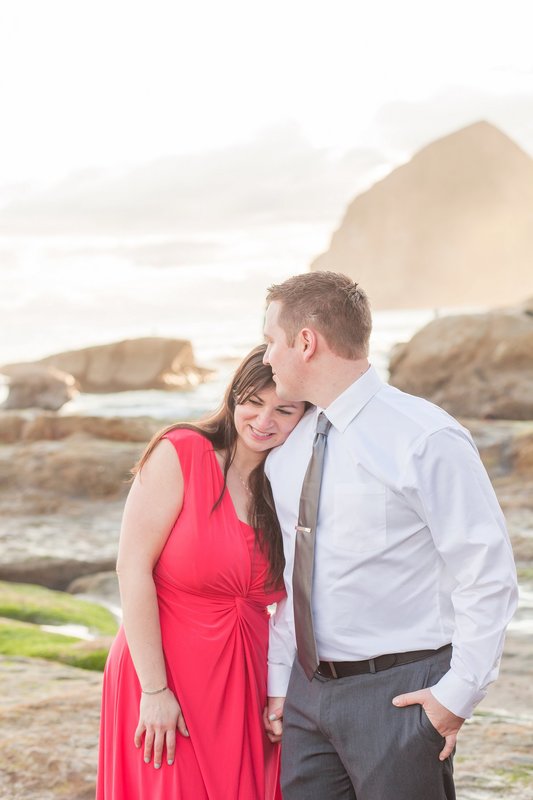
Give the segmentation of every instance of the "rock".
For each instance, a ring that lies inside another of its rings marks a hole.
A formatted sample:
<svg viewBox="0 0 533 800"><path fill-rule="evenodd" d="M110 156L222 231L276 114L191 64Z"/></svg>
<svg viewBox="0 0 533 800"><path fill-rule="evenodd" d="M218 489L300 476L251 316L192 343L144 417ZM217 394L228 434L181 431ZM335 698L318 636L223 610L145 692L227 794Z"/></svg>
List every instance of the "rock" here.
<svg viewBox="0 0 533 800"><path fill-rule="evenodd" d="M120 523L125 497L129 487L128 472L142 450L138 444L86 439L80 435L57 441L40 441L0 447L0 512L4 520L0 530L0 577L7 580L35 583L64 590L72 580L81 575L112 570L115 566Z"/></svg>
<svg viewBox="0 0 533 800"><path fill-rule="evenodd" d="M0 796L10 800L94 800L102 674L37 659L0 656L0 682L3 690L0 694Z"/></svg>
<svg viewBox="0 0 533 800"><path fill-rule="evenodd" d="M0 450L0 476L3 480L4 488L13 490L25 501L34 493L52 493L65 498L114 498L124 496L130 481L130 470L144 448L136 443L115 442L89 438L79 434L60 441L45 441L28 442L21 445L5 445Z"/></svg>
<svg viewBox="0 0 533 800"><path fill-rule="evenodd" d="M91 437L116 441L147 443L157 431L164 427L162 421L147 417L106 417L73 415L63 416L52 413L40 413L29 416L10 412L0 413L0 443L12 443L20 441L61 440L75 434L85 434Z"/></svg>
<svg viewBox="0 0 533 800"><path fill-rule="evenodd" d="M533 295L524 301L518 304L513 310L518 313L522 313L533 317Z"/></svg>
<svg viewBox="0 0 533 800"><path fill-rule="evenodd" d="M7 580L42 584L51 588L64 589L76 578L82 575L115 570L119 531L125 497L129 489L130 470L142 452L145 443L93 438L85 431L82 419L74 420L73 426L80 431L65 438L31 440L36 435L63 435L71 430L70 422L63 429L59 417L57 430L52 415L22 420L19 433L29 435L21 441L0 446L0 511L3 521L0 531L0 577ZM86 426L111 436L124 436L131 429L106 420L100 422L89 419ZM151 430L142 430L148 439ZM141 438L141 425L135 438Z"/></svg>
<svg viewBox="0 0 533 800"><path fill-rule="evenodd" d="M391 384L407 392L424 397L441 406L454 416L524 420L533 419L533 316L525 312L495 311L484 314L450 316L436 319L415 334L409 342L394 349L389 366Z"/></svg>
<svg viewBox="0 0 533 800"><path fill-rule="evenodd" d="M73 375L84 393L106 393L136 390L159 389L190 389L195 387L210 375L211 371L199 367L195 364L191 342L187 340L153 337L128 340L61 353L50 356L33 363L42 366L53 367ZM0 368L0 371L6 374L21 365L9 365Z"/></svg>
<svg viewBox="0 0 533 800"><path fill-rule="evenodd" d="M43 555L39 557L28 557L22 561L7 563L0 563L0 580L35 584L56 590L65 591L70 591L68 587L73 583L74 579L82 580L81 576L88 574L92 575L94 570L99 570L109 572L115 567L116 557L94 559L89 562L66 557L52 557Z"/></svg>
<svg viewBox="0 0 533 800"><path fill-rule="evenodd" d="M533 734L533 716L531 712L533 693L530 677L531 641L529 636L508 634L501 666L500 678L489 688L487 697L481 703L471 720L467 721L459 733L455 763L455 778L458 797L467 800L489 800L499 798L519 800L533 800L533 758L531 752L531 742Z"/></svg>
<svg viewBox="0 0 533 800"><path fill-rule="evenodd" d="M44 480L44 489L39 478L51 467L48 448L77 464L83 460L86 445L91 458L83 464L90 470L104 458L109 462L121 461L129 451L132 462L141 445L113 440L91 440L86 430L64 440L51 425L54 438L46 440L21 439L20 443L0 446L0 511L4 517L0 532L0 576L93 594L110 591L116 577L105 572L114 570L124 496L105 495L95 499L77 495L69 481ZM93 800L96 769L101 675L37 659L0 657L0 796L14 800ZM531 611L523 604L517 627L507 636L500 677L474 717L460 732L455 773L459 797L469 800L502 797L508 800L533 800L532 765L530 744L533 733L531 663L531 638L523 624L531 620ZM533 576L533 498L530 488L533 475L533 421L485 421L478 418L462 420L472 431L508 519L514 549L523 575ZM20 465L19 477L31 478L28 487L10 478ZM36 430L49 435L48 415L42 415L44 420ZM32 419L5 414L6 419L21 420L20 431ZM119 463L116 476L119 481L123 470Z"/></svg>
<svg viewBox="0 0 533 800"><path fill-rule="evenodd" d="M469 419L461 420L473 435L505 516L517 565L520 570L530 573L533 562L533 494L530 489L533 484L533 421L486 421Z"/></svg>
<svg viewBox="0 0 533 800"><path fill-rule="evenodd" d="M20 440L22 436L22 432L25 426L27 419L20 414L12 411L0 411L0 443L9 444Z"/></svg>
<svg viewBox="0 0 533 800"><path fill-rule="evenodd" d="M120 609L121 603L117 572L115 570L102 572L93 573L77 578L68 585L67 591L72 594L78 594L82 595L87 599L92 599L115 609Z"/></svg>
<svg viewBox="0 0 533 800"><path fill-rule="evenodd" d="M515 442L514 446L511 450L511 457L514 457L515 470L518 476L522 476L533 479L533 432L526 436L525 435L520 443Z"/></svg>
<svg viewBox="0 0 533 800"><path fill-rule="evenodd" d="M0 762L0 796L14 800L94 800L97 763L101 686L101 674L36 659L0 656ZM510 800L533 800L531 744L533 718L531 713L532 685L530 677L531 641L529 637L513 635L507 637L499 680L492 687L471 721L465 724L458 737L455 776L458 796L467 800L489 800L500 796Z"/></svg>
<svg viewBox="0 0 533 800"><path fill-rule="evenodd" d="M1 408L8 410L15 409L38 408L54 411L59 409L77 394L76 382L73 376L52 366L47 366L40 364L17 364L2 368L2 372L9 377L9 394Z"/></svg>
<svg viewBox="0 0 533 800"><path fill-rule="evenodd" d="M77 577L102 572L110 572L115 569L121 518L124 504L120 501L115 503L81 503L66 513L63 508L57 513L7 516L4 511L5 522L0 530L0 579L16 582L32 583L64 591Z"/></svg>
<svg viewBox="0 0 533 800"><path fill-rule="evenodd" d="M502 132L486 122L479 122L435 141L418 152L409 163L399 167L367 191L356 197L348 208L339 228L333 235L329 250L312 263L311 270L332 270L346 273L363 286L374 308L485 307L516 302L525 295L533 293L533 160Z"/></svg>
<svg viewBox="0 0 533 800"><path fill-rule="evenodd" d="M507 477L513 478L517 484L522 485L523 481L533 477L533 421L480 420L471 418L461 420L473 435L484 464L492 480Z"/></svg>

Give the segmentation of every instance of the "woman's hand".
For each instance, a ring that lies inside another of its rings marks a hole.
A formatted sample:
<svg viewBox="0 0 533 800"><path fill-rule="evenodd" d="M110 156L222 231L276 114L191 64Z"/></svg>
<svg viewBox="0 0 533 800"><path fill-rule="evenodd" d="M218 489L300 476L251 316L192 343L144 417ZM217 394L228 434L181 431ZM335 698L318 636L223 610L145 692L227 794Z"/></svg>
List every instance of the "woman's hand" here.
<svg viewBox="0 0 533 800"><path fill-rule="evenodd" d="M163 748L166 743L166 752L167 762L169 766L173 764L175 758L176 736L176 727L185 738L189 735L180 705L171 690L167 688L164 692L154 695L142 694L140 703L139 720L134 739L135 746L140 749L142 742L142 735L145 734L144 749L144 763L150 763L153 749L154 766L157 770L162 766Z"/></svg>
<svg viewBox="0 0 533 800"><path fill-rule="evenodd" d="M268 697L266 706L263 713L263 721L266 733L269 739L273 744L281 741L283 728L283 713L285 697Z"/></svg>

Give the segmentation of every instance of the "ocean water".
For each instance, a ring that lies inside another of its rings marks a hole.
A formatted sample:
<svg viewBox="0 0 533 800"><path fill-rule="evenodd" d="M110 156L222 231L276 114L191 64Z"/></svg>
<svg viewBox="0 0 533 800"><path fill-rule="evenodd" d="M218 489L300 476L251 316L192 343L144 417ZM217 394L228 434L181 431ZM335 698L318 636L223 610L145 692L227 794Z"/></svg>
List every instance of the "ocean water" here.
<svg viewBox="0 0 533 800"><path fill-rule="evenodd" d="M147 415L162 419L190 419L200 416L216 407L222 398L226 386L238 362L253 346L261 341L260 325L258 320L251 318L247 327L232 330L232 320L219 319L215 335L219 351L203 331L198 338L191 336L197 364L214 369L214 377L191 391L164 392L155 390L101 394L80 394L62 408L60 413L107 416L138 416ZM397 342L406 341L433 317L433 311L418 311L378 312L374 315L375 325L371 346L371 360L384 380L388 380L388 362L391 349ZM0 384L0 403L7 395L7 384ZM204 324L206 329L212 325L209 317ZM105 341L113 341L112 335Z"/></svg>
<svg viewBox="0 0 533 800"><path fill-rule="evenodd" d="M214 315L208 313L203 320L198 308L197 336L188 332L180 335L191 336L197 364L214 369L213 378L189 391L137 391L106 394L80 394L61 409L61 414L76 414L106 416L138 416L147 415L162 419L191 419L196 418L216 408L223 396L225 389L238 362L253 346L261 341L261 312L251 313L244 307L239 310L238 316L218 314L215 322ZM384 380L388 380L388 362L391 349L398 342L406 341L435 315L433 311L383 311L374 313L374 330L371 342L371 361ZM7 387L0 388L0 401L7 393Z"/></svg>
<svg viewBox="0 0 533 800"><path fill-rule="evenodd" d="M266 287L307 269L312 257L327 247L330 226L314 224L260 227L247 231L219 231L199 236L141 237L125 240L100 237L33 237L0 239L0 364L37 359L56 352L142 336L167 336L192 340L197 364L217 370L214 378L190 392L132 392L104 395L82 394L64 407L60 413L132 416L148 414L163 419L191 419L215 408L239 359L261 340ZM390 350L396 342L409 340L413 333L434 317L434 309L406 311L375 311L370 358L385 380ZM0 386L0 401L6 396L7 386Z"/></svg>

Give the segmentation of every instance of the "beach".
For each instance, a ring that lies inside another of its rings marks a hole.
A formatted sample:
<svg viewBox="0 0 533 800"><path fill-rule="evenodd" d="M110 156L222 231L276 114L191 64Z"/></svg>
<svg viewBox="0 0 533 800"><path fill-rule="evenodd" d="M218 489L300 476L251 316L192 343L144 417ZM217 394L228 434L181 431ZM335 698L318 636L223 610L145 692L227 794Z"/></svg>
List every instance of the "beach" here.
<svg viewBox="0 0 533 800"><path fill-rule="evenodd" d="M195 419L217 407L228 379L242 355L261 339L261 308L263 290L258 284L256 267L241 275L241 282L224 285L218 293L222 302L217 312L209 271L198 270L192 293L180 298L175 323L170 326L172 298L152 313L167 322L151 332L190 337L196 363L214 372L207 381L183 391L143 390L92 394L81 392L55 413L35 410L0 412L0 581L35 584L97 601L119 618L120 610L114 569L122 508L128 488L129 471L156 429L179 419ZM508 632L500 677L461 732L456 759L456 778L459 800L533 799L533 722L530 665L533 652L533 503L529 489L533 476L533 421L460 419L473 434L505 514L519 571L521 603ZM15 653L0 656L0 674L4 690L0 702L0 795L17 800L88 800L93 797L97 755L101 673ZM395 344L407 341L430 320L440 318L449 310L375 311L370 358L383 380L388 380L390 355ZM48 351L37 338L4 354L14 357L38 358L66 345L68 338L60 326L47 328ZM97 636L95 640L71 644L71 664L89 660L109 647L109 636ZM75 339L80 345L95 341L91 317L79 316ZM100 342L109 342L118 331L112 319L98 330ZM120 327L120 334L147 332L138 324ZM205 284L207 303L193 304L191 296L200 297ZM22 315L31 313L31 302Z"/></svg>
<svg viewBox="0 0 533 800"><path fill-rule="evenodd" d="M61 436L61 424L70 435L51 440L53 413L30 420L27 414L11 414L10 425L4 427L4 443L0 445L0 472L24 481L24 496L22 498L15 479L1 494L1 510L5 521L0 532L0 578L33 582L64 589L79 575L113 570L128 469L160 419L64 418L54 434ZM520 577L521 605L509 629L499 678L472 718L462 727L456 759L456 779L460 800L528 799L533 797L533 705L530 665L533 653L533 504L529 490L532 466L533 422L463 420L472 431L489 471L507 519ZM0 795L14 800L87 800L94 795L101 674L53 662L19 656L0 656L0 671L3 690L0 701ZM19 441L5 442L5 431L19 429ZM113 594L99 600L112 608Z"/></svg>

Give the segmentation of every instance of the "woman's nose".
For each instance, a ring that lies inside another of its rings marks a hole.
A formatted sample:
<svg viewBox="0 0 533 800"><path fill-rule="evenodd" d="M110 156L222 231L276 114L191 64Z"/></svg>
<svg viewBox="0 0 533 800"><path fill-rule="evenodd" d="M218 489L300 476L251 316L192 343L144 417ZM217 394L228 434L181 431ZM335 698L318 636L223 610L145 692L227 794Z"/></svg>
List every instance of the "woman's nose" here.
<svg viewBox="0 0 533 800"><path fill-rule="evenodd" d="M261 408L258 413L258 423L261 427L266 428L271 424L272 418L272 410L265 408Z"/></svg>

